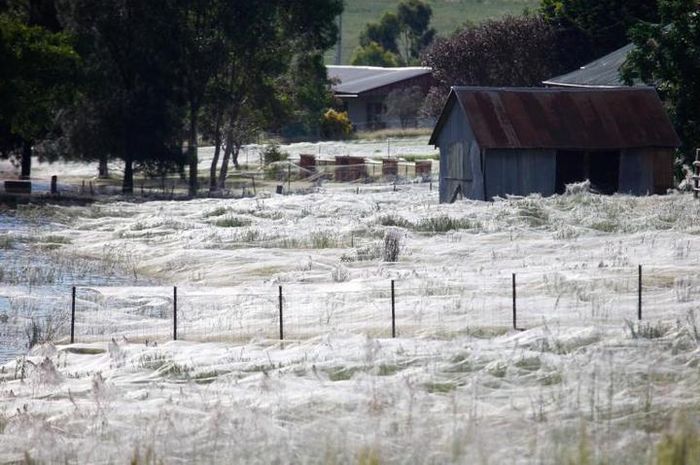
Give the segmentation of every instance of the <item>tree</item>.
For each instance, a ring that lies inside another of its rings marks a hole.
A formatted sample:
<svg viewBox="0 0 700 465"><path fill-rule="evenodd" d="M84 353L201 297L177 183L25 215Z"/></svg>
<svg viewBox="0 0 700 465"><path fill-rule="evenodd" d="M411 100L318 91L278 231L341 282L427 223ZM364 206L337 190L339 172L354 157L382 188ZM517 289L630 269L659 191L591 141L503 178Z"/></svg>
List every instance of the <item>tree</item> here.
<svg viewBox="0 0 700 465"><path fill-rule="evenodd" d="M353 53L351 60L351 64L356 66L363 65L368 66L391 67L399 66L399 61L396 55L384 49L382 46L375 42L371 42L367 45L356 49Z"/></svg>
<svg viewBox="0 0 700 465"><path fill-rule="evenodd" d="M238 167L237 158L241 145L249 141L262 127L273 128L277 127L296 110L306 105L312 114L317 103L313 88L322 82L326 86L325 71L320 75L322 53L336 42L337 26L333 20L342 10L342 0L289 0L284 2L268 1L236 6L234 10L238 16L231 26L232 35L227 36L222 68L215 78L223 90L223 98L208 103L208 111L222 111L223 121L221 127L224 152L218 181L210 179L210 189L220 188L224 183L230 159ZM308 90L295 84L299 82L289 78L289 68L302 72L296 79L308 78ZM210 170L213 179L218 161L215 156Z"/></svg>
<svg viewBox="0 0 700 465"><path fill-rule="evenodd" d="M565 46L569 51L572 69L608 53L629 43L628 29L639 21L654 21L658 20L657 0L541 0L540 11L547 22L557 27L559 36L558 43Z"/></svg>
<svg viewBox="0 0 700 465"><path fill-rule="evenodd" d="M89 0L68 0L62 14L67 28L78 36L78 51L84 59L81 98L73 115L81 116L65 122L71 147L80 155L88 159L105 156L121 158L125 163L122 190L126 195L133 192L133 164L159 165L160 169L178 162L181 157L181 130L183 118L182 107L176 84L179 80L175 64L179 62L179 32L172 1L165 0L138 2L127 0L109 0L96 4ZM96 133L104 137L97 140Z"/></svg>
<svg viewBox="0 0 700 465"><path fill-rule="evenodd" d="M364 31L361 33L359 42L361 47L366 47L373 43L377 44L383 49L388 52L398 55L399 51L397 43L397 38L401 31L402 25L398 15L391 12L385 12L378 23L368 23Z"/></svg>
<svg viewBox="0 0 700 465"><path fill-rule="evenodd" d="M686 161L691 159L694 148L700 147L700 9L696 0L660 0L659 6L660 23L641 23L631 29L631 36L636 48L630 52L622 69L622 77L630 85L636 80L640 80L650 85L655 85L668 108L675 127L681 138L682 145L680 150Z"/></svg>
<svg viewBox="0 0 700 465"><path fill-rule="evenodd" d="M431 106L425 113L435 116L439 113L451 86L460 85L483 86L540 86L543 80L567 70L558 58L556 46L557 33L555 28L537 16L524 16L518 17L508 16L497 20L489 20L477 25L469 25L448 38L438 39L424 57L424 65L432 67L433 76L438 83L437 88L431 89L425 102Z"/></svg>
<svg viewBox="0 0 700 465"><path fill-rule="evenodd" d="M433 68L433 75L437 81L448 88L453 85L510 86L539 86L543 80L561 70L552 49L556 36L554 28L538 17L532 16L515 17L508 16L497 20L489 20L475 26L468 26L445 39L438 39L429 52L425 55L424 64Z"/></svg>
<svg viewBox="0 0 700 465"><path fill-rule="evenodd" d="M410 63L418 60L422 51L432 43L436 33L435 29L429 27L430 22L432 15L432 10L430 5L420 0L405 0L398 4L398 15L403 45L403 58L406 63Z"/></svg>
<svg viewBox="0 0 700 465"><path fill-rule="evenodd" d="M385 102L387 107L386 114L390 117L399 119L402 128L408 127L410 123L416 124L416 120L424 98L423 92L419 86L402 89L395 89L388 94Z"/></svg>
<svg viewBox="0 0 700 465"><path fill-rule="evenodd" d="M421 0L403 0L397 7L397 13L386 12L378 23L368 23L360 36L360 45L354 52L351 63L355 65L395 66L402 64L413 64L418 62L421 54L432 42L435 36L435 30L429 26L432 15L432 10L430 6Z"/></svg>
<svg viewBox="0 0 700 465"><path fill-rule="evenodd" d="M57 115L60 109L69 104L73 99L75 90L73 85L80 61L73 47L72 40L68 34L51 32L39 26L32 26L25 24L19 19L8 14L0 14L0 129L0 149L5 156L13 155L19 151L21 160L21 177L28 178L31 173L31 159L34 144L49 133L54 128Z"/></svg>

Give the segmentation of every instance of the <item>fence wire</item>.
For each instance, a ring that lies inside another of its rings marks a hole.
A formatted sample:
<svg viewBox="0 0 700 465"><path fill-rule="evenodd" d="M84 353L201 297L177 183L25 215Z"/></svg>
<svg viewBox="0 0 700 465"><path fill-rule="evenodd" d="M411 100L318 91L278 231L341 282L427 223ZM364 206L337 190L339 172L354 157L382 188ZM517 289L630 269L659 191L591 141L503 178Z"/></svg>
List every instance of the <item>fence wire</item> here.
<svg viewBox="0 0 700 465"><path fill-rule="evenodd" d="M331 334L364 334L375 337L391 337L393 323L397 337L452 337L456 335L512 328L527 329L543 325L577 326L588 325L620 327L639 318L639 269L630 267L593 269L521 272L515 276L515 308L513 304L513 277L508 272L495 276L473 275L463 281L396 280L392 299L391 280L380 282L282 285L282 299L278 285L252 289L239 287L177 287L177 324L175 324L175 289L166 287L81 287L76 289L74 339L78 342L121 340L140 342L162 342L176 338L191 341L244 342L257 339L305 339ZM642 271L641 311L643 320L682 320L700 309L697 298L700 291L700 271L692 268L645 266ZM11 340L31 339L34 325L45 337L49 331L54 340L69 341L72 305L70 288L58 295L53 287L40 297L15 297L4 303L0 338L5 346Z"/></svg>

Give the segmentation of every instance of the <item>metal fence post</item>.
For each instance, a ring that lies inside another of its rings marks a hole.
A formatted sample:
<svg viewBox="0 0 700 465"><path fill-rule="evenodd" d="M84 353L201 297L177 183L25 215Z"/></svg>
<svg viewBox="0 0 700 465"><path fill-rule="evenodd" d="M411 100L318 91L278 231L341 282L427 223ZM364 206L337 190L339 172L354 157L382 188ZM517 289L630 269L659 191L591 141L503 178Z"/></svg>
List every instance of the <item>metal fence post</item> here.
<svg viewBox="0 0 700 465"><path fill-rule="evenodd" d="M638 268L638 320L641 321L642 319L642 265L639 265Z"/></svg>
<svg viewBox="0 0 700 465"><path fill-rule="evenodd" d="M75 342L74 336L75 320L76 298L76 288L74 285L72 288L72 298L71 315L71 319L70 340L71 344Z"/></svg>
<svg viewBox="0 0 700 465"><path fill-rule="evenodd" d="M391 280L391 299L392 331L392 338L396 337L395 313L395 284L394 280Z"/></svg>
<svg viewBox="0 0 700 465"><path fill-rule="evenodd" d="M517 319L516 288L516 274L512 272L512 321L513 329L517 331Z"/></svg>
<svg viewBox="0 0 700 465"><path fill-rule="evenodd" d="M280 340L284 340L283 321L283 292L282 287L283 286L279 285L279 332Z"/></svg>
<svg viewBox="0 0 700 465"><path fill-rule="evenodd" d="M175 285L173 288L173 340L177 341L177 288Z"/></svg>

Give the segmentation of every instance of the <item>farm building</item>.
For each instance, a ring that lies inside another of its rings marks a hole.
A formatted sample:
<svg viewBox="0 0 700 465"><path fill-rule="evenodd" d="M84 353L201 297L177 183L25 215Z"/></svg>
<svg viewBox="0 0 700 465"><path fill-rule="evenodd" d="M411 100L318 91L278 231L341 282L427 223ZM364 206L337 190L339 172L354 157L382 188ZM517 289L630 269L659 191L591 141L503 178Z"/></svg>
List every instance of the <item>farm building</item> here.
<svg viewBox="0 0 700 465"><path fill-rule="evenodd" d="M498 196L538 193L545 195L563 192L566 184L589 179L594 189L602 193L622 192L640 195L665 192L673 186L673 151L679 144L679 140L655 90L651 88L586 89L572 88L499 88L453 87L430 139L430 143L440 149L440 202L451 202L460 197L486 200Z"/></svg>
<svg viewBox="0 0 700 465"><path fill-rule="evenodd" d="M387 118L385 100L390 92L397 89L407 89L417 85L425 95L433 82L431 67L404 67L388 68L365 66L329 66L327 68L328 76L332 83L333 94L342 101L354 127L359 130L376 129L381 129L389 127L400 127L401 123L397 118ZM420 125L420 120L411 122L415 125Z"/></svg>
<svg viewBox="0 0 700 465"><path fill-rule="evenodd" d="M569 73L559 76L551 78L543 82L544 86L559 87L575 87L604 88L621 87L626 86L620 77L620 69L630 52L636 47L631 43L610 53Z"/></svg>

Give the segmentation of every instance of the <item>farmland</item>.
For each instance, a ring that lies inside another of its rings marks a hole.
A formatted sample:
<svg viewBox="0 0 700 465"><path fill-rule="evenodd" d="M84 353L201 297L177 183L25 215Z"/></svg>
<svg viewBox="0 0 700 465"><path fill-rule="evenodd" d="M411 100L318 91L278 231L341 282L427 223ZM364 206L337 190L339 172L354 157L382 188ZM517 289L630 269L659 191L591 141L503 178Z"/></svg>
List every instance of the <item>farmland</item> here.
<svg viewBox="0 0 700 465"><path fill-rule="evenodd" d="M80 286L78 343L68 345L64 333L6 361L0 370L0 462L81 463L285 463L388 464L408 463L547 464L666 464L680 450L697 463L700 410L697 295L700 289L700 202L685 194L643 197L594 195L582 189L562 196L502 199L492 202L464 201L442 206L426 182L322 184L298 194L277 195L265 190L250 198L129 203L115 198L84 207L24 207L2 214L0 249L4 257L0 296L0 327L50 311L66 316L71 285ZM386 142L283 147L290 152L355 153L382 156ZM181 286L183 340L170 341L170 287ZM288 328L284 342L277 338L277 287L285 287ZM422 139L391 143L395 153L432 155ZM519 331L511 327L511 273L519 276ZM397 338L390 337L388 288L392 279L396 284ZM401 238L397 262L387 262L382 254L389 231ZM637 319L637 267L644 265L644 321ZM62 165L41 166L38 173L61 172Z"/></svg>

